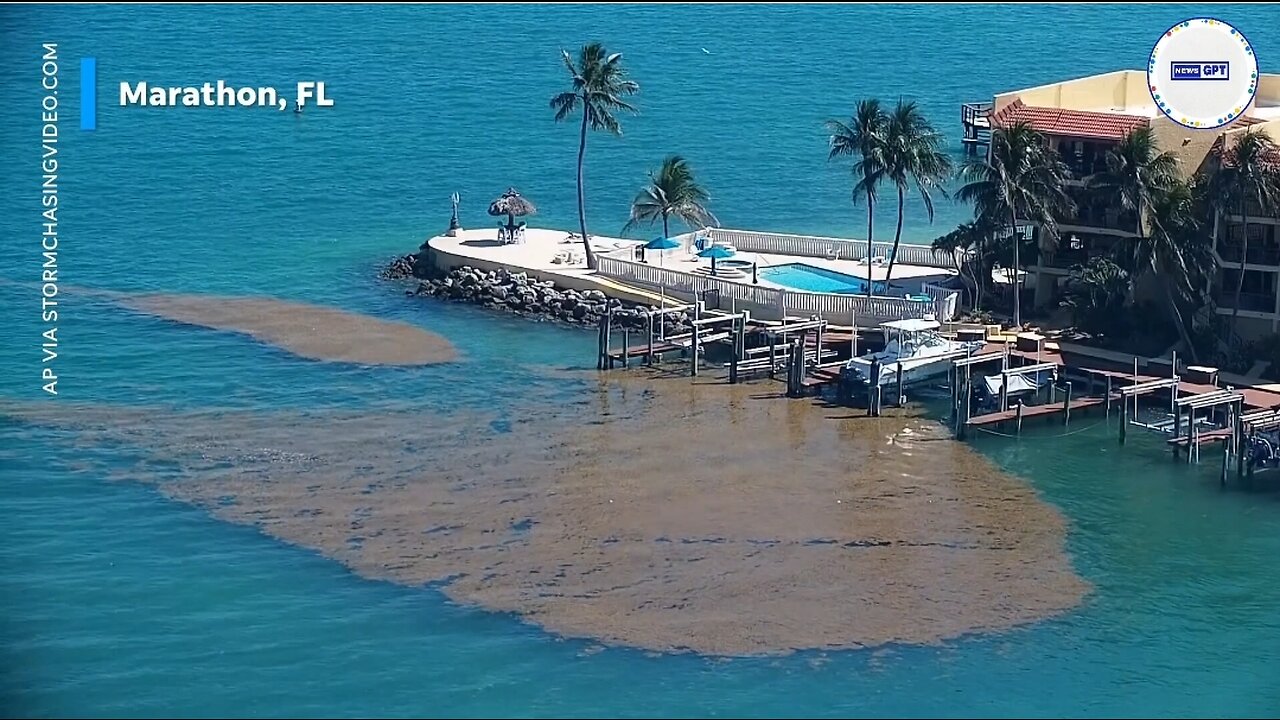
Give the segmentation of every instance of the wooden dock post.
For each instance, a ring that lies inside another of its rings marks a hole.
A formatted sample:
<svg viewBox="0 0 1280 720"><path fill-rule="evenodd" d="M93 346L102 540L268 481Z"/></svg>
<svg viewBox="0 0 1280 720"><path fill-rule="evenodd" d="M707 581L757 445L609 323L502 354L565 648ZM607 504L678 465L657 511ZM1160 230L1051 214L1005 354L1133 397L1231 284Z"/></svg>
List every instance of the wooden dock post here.
<svg viewBox="0 0 1280 720"><path fill-rule="evenodd" d="M604 318L602 317L598 323L598 346L597 369L601 371L605 369L606 352L604 330Z"/></svg>
<svg viewBox="0 0 1280 720"><path fill-rule="evenodd" d="M953 434L957 434L957 421L959 414L959 408L958 404L959 396L957 385L959 374L958 368L953 361L950 365L948 371L948 383L950 391L950 419L953 431Z"/></svg>
<svg viewBox="0 0 1280 720"><path fill-rule="evenodd" d="M1022 427L1023 413L1024 404L1020 401L1019 401L1016 407L1015 415L1016 423L1016 434L1020 435Z"/></svg>
<svg viewBox="0 0 1280 720"><path fill-rule="evenodd" d="M1173 427L1173 439L1174 441L1171 445L1173 458L1177 461L1179 454L1179 446L1177 442L1181 435L1181 426L1182 416L1181 407L1175 403L1173 409L1174 420Z"/></svg>
<svg viewBox="0 0 1280 720"><path fill-rule="evenodd" d="M606 351L607 363L608 369L613 369L614 365L614 359L612 353L612 343L611 338L613 310L610 306L606 312L604 322L604 343Z"/></svg>
<svg viewBox="0 0 1280 720"><path fill-rule="evenodd" d="M1171 413L1176 413L1179 390L1178 384L1174 384L1171 388ZM1177 351L1172 351L1172 362L1171 379L1178 379L1177 364Z"/></svg>
<svg viewBox="0 0 1280 720"><path fill-rule="evenodd" d="M1002 374L1001 377L1000 404L1000 411L1003 412L1008 410L1008 380L1009 376Z"/></svg>
<svg viewBox="0 0 1280 720"><path fill-rule="evenodd" d="M700 325L693 323L691 333L691 356L690 375L695 378L698 374L698 368L700 356L699 349L699 337Z"/></svg>
<svg viewBox="0 0 1280 720"><path fill-rule="evenodd" d="M1112 379L1110 375L1107 375L1105 385L1105 398L1104 403L1105 411L1105 415L1108 420L1111 412L1112 396Z"/></svg>
<svg viewBox="0 0 1280 720"><path fill-rule="evenodd" d="M623 368L625 369L629 367L629 357L630 353L629 351L630 347L629 342L629 328L623 327L623 340L622 363Z"/></svg>
<svg viewBox="0 0 1280 720"><path fill-rule="evenodd" d="M647 316L647 343L646 366L652 366L654 361L654 316L651 310ZM665 318L659 317L659 323L663 322Z"/></svg>
<svg viewBox="0 0 1280 720"><path fill-rule="evenodd" d="M768 375L771 380L775 379L776 373L776 356L777 336L773 333L769 333L769 364Z"/></svg>
<svg viewBox="0 0 1280 720"><path fill-rule="evenodd" d="M729 384L737 384L738 380L738 364L740 355L739 350L738 318L733 321L733 352L730 360L729 375Z"/></svg>
<svg viewBox="0 0 1280 720"><path fill-rule="evenodd" d="M815 332L816 336L816 364L822 364L823 348L824 324L820 323L817 327ZM818 316L814 315L811 319L818 320Z"/></svg>
<svg viewBox="0 0 1280 720"><path fill-rule="evenodd" d="M1226 483L1230 457L1230 438L1223 438L1222 444L1223 450L1222 460L1220 474L1220 487L1225 487Z"/></svg>
<svg viewBox="0 0 1280 720"><path fill-rule="evenodd" d="M896 395L894 399L894 405L900 407L903 405L904 391L904 374L901 361L897 364L896 387Z"/></svg>
<svg viewBox="0 0 1280 720"><path fill-rule="evenodd" d="M1138 371L1139 363L1138 358L1135 354L1134 359L1133 386L1139 384L1139 376ZM1136 420L1138 416L1138 403L1139 393L1133 393L1133 413L1132 417Z"/></svg>
<svg viewBox="0 0 1280 720"><path fill-rule="evenodd" d="M1069 425L1071 407L1072 391L1072 386L1070 382L1065 383L1064 413L1063 424L1065 426Z"/></svg>
<svg viewBox="0 0 1280 720"><path fill-rule="evenodd" d="M857 344L858 330L856 322L856 307L851 310L851 345L850 349L851 355L851 359L857 357Z"/></svg>
<svg viewBox="0 0 1280 720"><path fill-rule="evenodd" d="M1188 419L1189 423L1187 439L1186 458L1188 464L1194 463L1197 439L1196 416L1196 409L1191 406Z"/></svg>
<svg viewBox="0 0 1280 720"><path fill-rule="evenodd" d="M881 389L880 386L881 366L878 360L873 360L871 364L869 375L869 384L867 389L868 395L868 415L874 417L879 416L880 412Z"/></svg>
<svg viewBox="0 0 1280 720"><path fill-rule="evenodd" d="M1124 397L1122 395L1121 404L1121 409L1119 435L1119 441L1120 445L1125 445L1126 439L1127 427L1129 423L1128 410L1129 405Z"/></svg>
<svg viewBox="0 0 1280 720"><path fill-rule="evenodd" d="M1234 430L1234 436L1236 460L1236 472L1237 480L1241 479L1244 473L1244 461L1246 450L1244 442L1244 424L1242 418L1244 413L1237 413L1236 423Z"/></svg>
<svg viewBox="0 0 1280 720"><path fill-rule="evenodd" d="M1056 383L1051 382L1049 386L1049 404L1053 404L1056 403Z"/></svg>
<svg viewBox="0 0 1280 720"><path fill-rule="evenodd" d="M971 367L965 366L965 376L963 406L963 411L960 424L959 440L964 440L967 435L967 429L969 421L971 417L971 401L972 397L971 386Z"/></svg>

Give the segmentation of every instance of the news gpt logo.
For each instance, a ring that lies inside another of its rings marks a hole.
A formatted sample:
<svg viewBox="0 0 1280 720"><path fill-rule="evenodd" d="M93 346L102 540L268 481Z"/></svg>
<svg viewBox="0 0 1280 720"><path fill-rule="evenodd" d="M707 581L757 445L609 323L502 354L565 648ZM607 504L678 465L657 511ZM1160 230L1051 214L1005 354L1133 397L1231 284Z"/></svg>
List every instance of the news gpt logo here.
<svg viewBox="0 0 1280 720"><path fill-rule="evenodd" d="M1161 112L1179 125L1195 129L1209 129L1225 126L1241 116L1253 101L1257 90L1258 65L1252 46L1242 32L1228 23L1212 18L1193 18L1177 24L1165 32L1155 44L1147 65L1147 77L1151 96Z"/></svg>

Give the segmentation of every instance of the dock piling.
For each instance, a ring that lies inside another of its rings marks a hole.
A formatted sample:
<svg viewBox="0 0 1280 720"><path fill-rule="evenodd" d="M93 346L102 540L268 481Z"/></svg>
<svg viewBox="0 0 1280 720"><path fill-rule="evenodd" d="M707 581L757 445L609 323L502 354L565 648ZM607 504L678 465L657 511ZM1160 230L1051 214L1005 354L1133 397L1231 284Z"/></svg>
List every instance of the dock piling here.
<svg viewBox="0 0 1280 720"><path fill-rule="evenodd" d="M1064 407L1064 412L1063 425L1065 426L1069 425L1070 417L1072 393L1072 386L1070 382L1066 382L1064 389L1065 390Z"/></svg>
<svg viewBox="0 0 1280 720"><path fill-rule="evenodd" d="M647 316L647 327L646 331L647 337L647 347L646 360L645 364L652 367L654 360L654 316L651 311ZM663 322L663 318L659 318L659 325Z"/></svg>
<svg viewBox="0 0 1280 720"><path fill-rule="evenodd" d="M1022 427L1023 413L1024 404L1020 401L1019 401L1016 407L1016 413L1015 417L1016 423L1016 434L1020 436Z"/></svg>
<svg viewBox="0 0 1280 720"><path fill-rule="evenodd" d="M1129 423L1128 410L1129 405L1126 398L1121 397L1121 409L1119 435L1119 443L1123 446L1126 441L1127 428Z"/></svg>
<svg viewBox="0 0 1280 720"><path fill-rule="evenodd" d="M623 327L623 341L622 364L623 368L625 369L629 367L629 358L630 354L629 350L630 346L629 341L629 328Z"/></svg>

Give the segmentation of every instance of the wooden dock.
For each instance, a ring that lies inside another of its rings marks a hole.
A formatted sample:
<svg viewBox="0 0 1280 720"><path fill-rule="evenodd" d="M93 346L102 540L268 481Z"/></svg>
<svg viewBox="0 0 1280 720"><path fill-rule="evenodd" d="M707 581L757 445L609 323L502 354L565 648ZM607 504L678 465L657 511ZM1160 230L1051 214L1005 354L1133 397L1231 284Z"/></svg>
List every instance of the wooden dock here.
<svg viewBox="0 0 1280 720"><path fill-rule="evenodd" d="M1018 406L1013 409L985 414L971 417L968 421L969 426L996 426L1013 421L1042 417L1062 416L1065 420L1068 410L1074 411L1105 405L1106 399L1101 397L1083 397L1075 400L1028 406ZM1118 401L1119 396L1115 396L1113 400Z"/></svg>

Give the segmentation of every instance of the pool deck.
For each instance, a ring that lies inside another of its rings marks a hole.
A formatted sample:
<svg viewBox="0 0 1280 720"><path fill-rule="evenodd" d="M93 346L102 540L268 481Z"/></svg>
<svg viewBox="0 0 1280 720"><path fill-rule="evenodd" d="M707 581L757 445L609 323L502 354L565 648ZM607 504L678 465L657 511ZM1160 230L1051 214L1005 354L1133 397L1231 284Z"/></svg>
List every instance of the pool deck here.
<svg viewBox="0 0 1280 720"><path fill-rule="evenodd" d="M458 265L470 260L481 266L502 266L512 271L525 271L550 279L569 280L570 287L593 282L605 287L607 278L597 278L580 256L585 252L580 239L570 239L571 234L565 231L528 227L522 243L505 244L498 241L496 227L460 231L455 237L440 235L428 240L429 247L446 258L447 264ZM732 259L758 263L759 268L797 263L825 269L867 280L870 273L872 281L883 281L888 268L855 261L738 251ZM693 273L695 269L710 270L710 259L697 257L684 247L666 251L646 250L646 262L677 271ZM618 253L627 258L641 241L601 236L593 236L593 249L598 253ZM956 271L898 263L894 268L895 281L954 275ZM576 252L578 262L570 264L552 262L558 255L567 251ZM751 272L743 270L745 277L720 274L721 279L751 283ZM774 284L761 276L758 284L763 287L789 289L795 288Z"/></svg>

